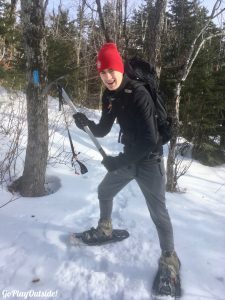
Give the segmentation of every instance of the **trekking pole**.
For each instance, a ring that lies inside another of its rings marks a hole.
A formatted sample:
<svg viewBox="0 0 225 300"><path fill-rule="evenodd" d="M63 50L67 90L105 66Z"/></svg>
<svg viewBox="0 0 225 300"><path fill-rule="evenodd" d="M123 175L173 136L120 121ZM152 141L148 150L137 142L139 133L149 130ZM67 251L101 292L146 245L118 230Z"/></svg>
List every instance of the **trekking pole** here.
<svg viewBox="0 0 225 300"><path fill-rule="evenodd" d="M94 144L104 159L107 156L105 152L96 138L93 134L88 126L84 126L84 129L86 133L87 133ZM65 101L71 108L74 111L75 115L78 111L72 101L67 94L63 88L58 84L58 89L60 89L62 93L62 96Z"/></svg>
<svg viewBox="0 0 225 300"><path fill-rule="evenodd" d="M72 153L71 164L74 168L75 169L75 173L78 174L75 167L75 162L78 163L78 164L80 168L81 174L84 174L88 172L88 170L86 166L80 161L79 162L78 155L80 153L76 153L74 147L71 135L69 129L68 123L67 122L65 113L63 105L62 90L63 89L58 89L59 93L59 110L60 112L62 108L62 110L66 127L69 139L71 149Z"/></svg>

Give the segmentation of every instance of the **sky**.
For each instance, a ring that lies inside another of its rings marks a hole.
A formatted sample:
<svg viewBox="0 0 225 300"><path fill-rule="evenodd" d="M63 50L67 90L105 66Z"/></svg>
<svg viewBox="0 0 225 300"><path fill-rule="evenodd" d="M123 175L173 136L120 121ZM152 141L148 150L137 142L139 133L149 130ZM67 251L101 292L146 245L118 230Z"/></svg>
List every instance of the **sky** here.
<svg viewBox="0 0 225 300"><path fill-rule="evenodd" d="M212 10L213 6L214 5L216 0L200 0L202 4L203 5L210 11ZM60 0L49 0L49 8L52 8L54 6L56 9L58 5L60 1ZM70 0L61 0L63 4L64 4L69 7L72 7L74 5L74 1ZM223 0L223 8L225 5L225 1ZM91 0L90 3L95 1L93 0ZM136 4L138 2L137 0Z"/></svg>
<svg viewBox="0 0 225 300"><path fill-rule="evenodd" d="M207 8L209 12L210 14L211 12L216 0L200 0L201 4ZM65 6L69 9L71 14L72 14L73 10L75 11L74 3L76 3L72 0L61 0L61 1L64 7ZM49 0L49 4L48 7L49 11L52 11L53 7L56 11L60 1L60 0ZM215 23L219 25L222 24L222 19L224 22L224 17L223 17L221 16L216 19L215 18ZM133 2L132 6L133 8L136 4L141 2L140 0L136 1L131 0L128 2ZM221 8L225 8L225 0L222 0ZM95 3L95 0L89 0L89 3Z"/></svg>
<svg viewBox="0 0 225 300"><path fill-rule="evenodd" d="M203 0L201 1L203 5L203 6L207 7L208 10L211 11L213 7L214 3L215 4L214 0Z"/></svg>

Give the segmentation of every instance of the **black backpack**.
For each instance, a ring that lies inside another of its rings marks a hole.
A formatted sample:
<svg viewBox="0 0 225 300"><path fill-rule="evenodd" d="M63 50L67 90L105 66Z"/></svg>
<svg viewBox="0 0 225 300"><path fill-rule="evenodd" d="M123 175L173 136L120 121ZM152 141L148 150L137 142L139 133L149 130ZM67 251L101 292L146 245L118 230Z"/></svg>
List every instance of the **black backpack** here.
<svg viewBox="0 0 225 300"><path fill-rule="evenodd" d="M171 118L169 118L165 107L164 100L159 90L158 86L158 82L156 72L153 66L149 63L136 56L127 60L125 63L125 74L131 79L143 83L146 88L149 92L154 103L156 110L156 114L158 129L159 133L162 138L162 144L166 144L170 140L172 136L172 123Z"/></svg>

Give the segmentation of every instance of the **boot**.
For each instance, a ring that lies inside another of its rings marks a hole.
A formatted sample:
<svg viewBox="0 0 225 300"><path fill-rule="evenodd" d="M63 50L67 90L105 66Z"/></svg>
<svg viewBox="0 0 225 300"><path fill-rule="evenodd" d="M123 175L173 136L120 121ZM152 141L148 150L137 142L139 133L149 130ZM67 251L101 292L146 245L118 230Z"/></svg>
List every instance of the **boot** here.
<svg viewBox="0 0 225 300"><path fill-rule="evenodd" d="M98 224L97 228L92 227L90 230L83 232L82 241L90 245L99 245L103 243L112 239L112 230L113 232L112 224L111 220L101 219L100 219L98 223Z"/></svg>
<svg viewBox="0 0 225 300"><path fill-rule="evenodd" d="M180 296L181 294L180 278L179 273L181 264L179 259L175 251L170 252L166 251L164 251L161 256L159 260L159 268L158 275L159 273L157 287L156 289L158 294L164 296Z"/></svg>

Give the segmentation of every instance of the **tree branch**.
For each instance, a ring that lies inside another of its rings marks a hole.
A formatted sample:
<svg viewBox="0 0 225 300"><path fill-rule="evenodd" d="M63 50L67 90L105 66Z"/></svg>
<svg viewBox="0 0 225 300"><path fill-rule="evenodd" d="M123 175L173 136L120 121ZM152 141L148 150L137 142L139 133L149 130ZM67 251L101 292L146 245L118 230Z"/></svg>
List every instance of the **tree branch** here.
<svg viewBox="0 0 225 300"><path fill-rule="evenodd" d="M110 42L111 41L109 36L107 28L106 28L104 20L102 11L101 6L100 0L96 0L97 7L97 11L99 15L99 18L102 30L105 36L106 42Z"/></svg>
<svg viewBox="0 0 225 300"><path fill-rule="evenodd" d="M215 15L212 19L216 18L217 17L222 14L225 10L225 8L222 9L222 10Z"/></svg>
<svg viewBox="0 0 225 300"><path fill-rule="evenodd" d="M88 4L86 0L84 2L87 7L93 12L97 12L97 10L96 10L92 7L90 7L92 6Z"/></svg>
<svg viewBox="0 0 225 300"><path fill-rule="evenodd" d="M45 14L48 4L49 0L45 0L44 5L44 14Z"/></svg>
<svg viewBox="0 0 225 300"><path fill-rule="evenodd" d="M190 51L185 65L184 73L182 77L181 81L185 81L185 80L188 75L190 70L188 72L189 66L191 67L199 52L201 48L204 45L205 41L204 43L205 38L200 44L200 49L197 49L197 50L193 57L193 55L195 48L196 44L198 40L208 28L210 23L213 19L215 16L215 12L218 10L221 4L222 0L217 0L214 5L212 12L207 22L203 28L201 29L199 33L196 37L192 43ZM209 39L215 36L218 36L216 35L212 35L214 36L210 36ZM222 34L218 34L220 35L224 35L223 32ZM217 16L220 14L218 13L216 16ZM220 11L220 12L221 13L223 10ZM203 41L203 45L202 43Z"/></svg>
<svg viewBox="0 0 225 300"><path fill-rule="evenodd" d="M186 66L185 71L181 80L182 82L185 81L191 69L191 68L199 53L204 44L209 40L210 40L215 37L221 36L225 36L225 31L222 31L222 32L215 34L209 36L203 39L201 43L199 45L194 55L189 61ZM192 53L193 55L193 52Z"/></svg>
<svg viewBox="0 0 225 300"><path fill-rule="evenodd" d="M17 200L18 199L22 197L19 196L15 198L12 197L9 201L8 201L2 205L0 207L1 208L7 205L12 202Z"/></svg>

